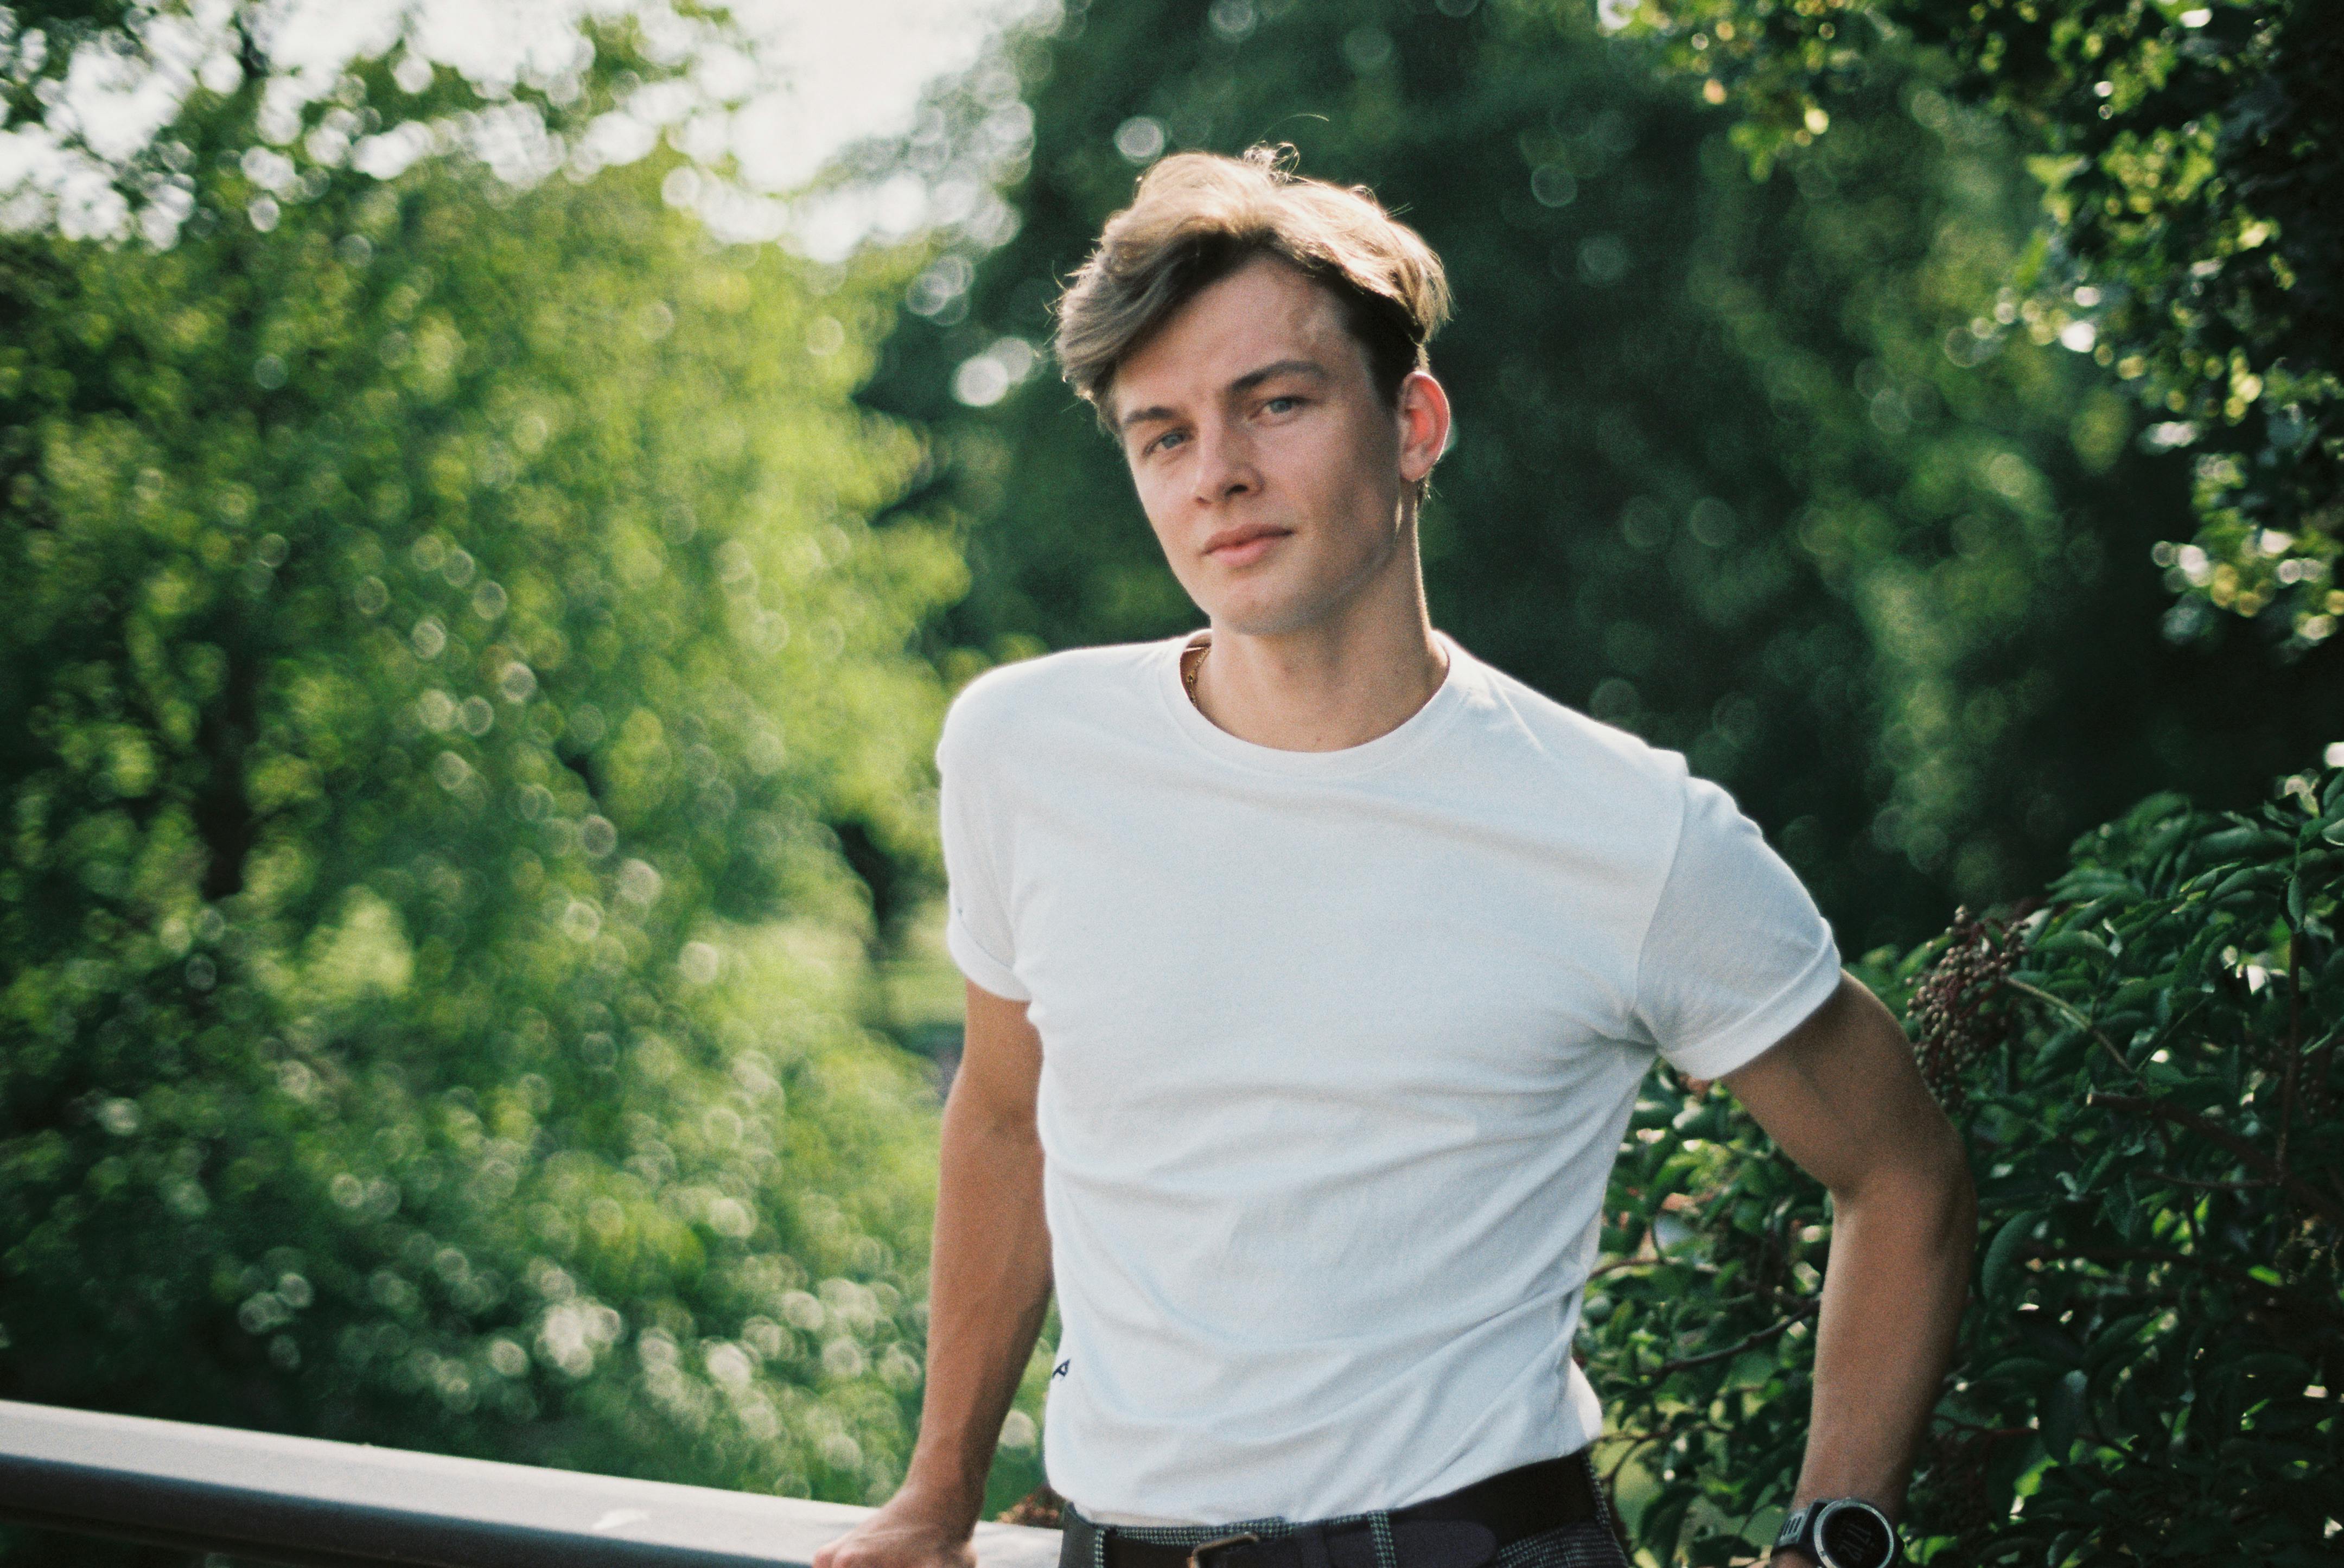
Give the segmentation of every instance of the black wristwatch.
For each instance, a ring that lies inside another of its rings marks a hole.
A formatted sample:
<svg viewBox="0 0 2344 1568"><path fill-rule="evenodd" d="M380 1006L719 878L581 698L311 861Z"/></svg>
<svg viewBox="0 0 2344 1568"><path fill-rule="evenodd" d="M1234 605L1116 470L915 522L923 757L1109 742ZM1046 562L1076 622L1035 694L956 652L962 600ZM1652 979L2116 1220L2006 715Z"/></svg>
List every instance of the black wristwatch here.
<svg viewBox="0 0 2344 1568"><path fill-rule="evenodd" d="M1788 1515L1777 1535L1774 1548L1791 1547L1804 1552L1824 1568L1884 1568L1899 1560L1899 1543L1894 1526L1879 1508L1857 1497L1817 1500Z"/></svg>

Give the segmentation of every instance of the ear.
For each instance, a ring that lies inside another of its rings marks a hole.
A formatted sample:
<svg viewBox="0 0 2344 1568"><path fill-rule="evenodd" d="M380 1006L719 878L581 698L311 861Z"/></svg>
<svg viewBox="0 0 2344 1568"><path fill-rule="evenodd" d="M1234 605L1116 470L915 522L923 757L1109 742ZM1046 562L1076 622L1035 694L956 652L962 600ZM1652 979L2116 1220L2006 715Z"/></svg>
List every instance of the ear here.
<svg viewBox="0 0 2344 1568"><path fill-rule="evenodd" d="M1404 483L1413 485L1427 476L1447 448L1451 431L1451 410L1443 387L1429 371L1412 370L1399 387L1394 411L1399 437L1399 473Z"/></svg>

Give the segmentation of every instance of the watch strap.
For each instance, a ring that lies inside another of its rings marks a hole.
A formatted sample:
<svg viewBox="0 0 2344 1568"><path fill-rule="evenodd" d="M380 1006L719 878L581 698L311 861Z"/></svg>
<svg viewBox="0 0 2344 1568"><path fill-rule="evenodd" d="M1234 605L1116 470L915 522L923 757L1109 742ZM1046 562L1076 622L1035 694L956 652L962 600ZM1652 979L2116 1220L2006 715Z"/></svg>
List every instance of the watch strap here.
<svg viewBox="0 0 2344 1568"><path fill-rule="evenodd" d="M1785 1516L1773 1543L1774 1549L1792 1548L1803 1548L1806 1522L1815 1508L1812 1502L1805 1506L1793 1511Z"/></svg>
<svg viewBox="0 0 2344 1568"><path fill-rule="evenodd" d="M1887 1568L1901 1559L1900 1543L1894 1525L1877 1506L1859 1497L1816 1499L1788 1515L1777 1533L1774 1548L1791 1547L1803 1552L1824 1568ZM1825 1525L1842 1512L1854 1512L1860 1519L1848 1521L1874 1537L1885 1536L1862 1561L1828 1551L1822 1539Z"/></svg>

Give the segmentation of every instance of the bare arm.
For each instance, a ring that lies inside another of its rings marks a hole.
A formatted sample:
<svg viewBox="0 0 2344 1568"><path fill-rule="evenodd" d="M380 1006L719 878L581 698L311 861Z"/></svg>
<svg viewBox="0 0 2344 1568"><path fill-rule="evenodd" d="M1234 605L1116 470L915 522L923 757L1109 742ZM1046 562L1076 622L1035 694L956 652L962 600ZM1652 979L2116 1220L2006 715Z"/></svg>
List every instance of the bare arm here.
<svg viewBox="0 0 2344 1568"><path fill-rule="evenodd" d="M1860 983L1844 976L1838 992L1781 1043L1723 1080L1781 1148L1830 1190L1834 1215L1832 1243L1821 1303L1810 1435L1793 1506L1821 1497L1862 1496L1899 1518L1916 1447L1940 1391L1966 1294L1976 1224L1975 1197L1959 1138L1922 1082L1902 1030L1886 1008ZM1785 1552L1777 1562L1803 1561Z"/></svg>
<svg viewBox="0 0 2344 1568"><path fill-rule="evenodd" d="M974 1568L970 1539L1004 1419L1045 1318L1051 1286L1049 1245L1042 1197L1042 1157L1034 1120L1042 1048L1023 1005L969 986L964 1054L945 1108L931 1277L926 1377L920 1429L904 1482L893 1499L856 1529L816 1552L813 1568Z"/></svg>

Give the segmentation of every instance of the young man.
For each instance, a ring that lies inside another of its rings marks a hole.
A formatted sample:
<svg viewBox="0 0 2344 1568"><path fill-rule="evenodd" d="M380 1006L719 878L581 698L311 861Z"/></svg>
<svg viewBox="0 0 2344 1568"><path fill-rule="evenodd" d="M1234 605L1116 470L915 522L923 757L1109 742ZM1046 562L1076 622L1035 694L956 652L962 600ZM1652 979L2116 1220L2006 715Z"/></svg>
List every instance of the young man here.
<svg viewBox="0 0 2344 1568"><path fill-rule="evenodd" d="M1939 1391L1965 1288L1975 1211L1959 1141L1924 1088L1894 1019L1849 977L1810 898L1720 789L1688 777L1682 759L1564 709L1479 662L1429 623L1417 551L1417 513L1451 418L1424 349L1448 307L1438 259L1366 194L1295 177L1261 150L1242 160L1184 154L1156 165L1061 301L1057 348L1067 376L1118 441L1168 565L1210 622L1197 638L1066 652L993 672L956 701L941 745L952 951L968 976L966 1050L945 1110L924 1423L903 1489L865 1523L817 1555L816 1568L963 1568L1000 1424L1056 1282L1063 1321L1045 1450L1054 1486L1069 1500L1066 1568L1548 1568L1620 1562L1584 1453L1602 1417L1570 1352L1609 1167L1652 1057L1725 1084L1835 1201L1834 1243L1820 1314L1812 1432L1782 1562L1884 1563L1915 1442Z"/></svg>

